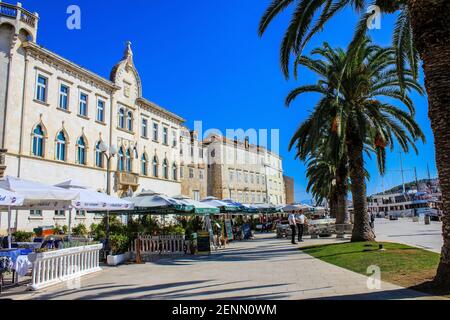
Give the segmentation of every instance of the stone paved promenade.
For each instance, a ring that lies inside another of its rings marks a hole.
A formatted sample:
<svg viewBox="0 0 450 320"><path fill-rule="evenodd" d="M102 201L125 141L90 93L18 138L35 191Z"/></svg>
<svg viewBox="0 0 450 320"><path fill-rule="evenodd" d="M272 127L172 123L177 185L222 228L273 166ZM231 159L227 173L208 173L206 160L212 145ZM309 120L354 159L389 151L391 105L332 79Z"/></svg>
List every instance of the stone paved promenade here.
<svg viewBox="0 0 450 320"><path fill-rule="evenodd" d="M316 299L398 299L429 298L420 293L383 282L381 290L369 290L366 285L366 277L323 262L300 252L298 246L290 245L286 239L275 239L274 234L258 235L256 240L232 243L229 247L210 256L188 258L164 259L142 265L124 265L117 267L106 267L99 273L83 278L80 289L70 289L62 285L46 289L38 293L25 293L9 297L17 299L196 299ZM312 240L306 239L304 245L312 244ZM328 242L331 240L315 240L315 242Z"/></svg>
<svg viewBox="0 0 450 320"><path fill-rule="evenodd" d="M375 230L378 241L383 241L403 243L435 252L440 253L443 244L442 231L442 223L432 221L430 225L425 225L423 221L419 222L412 222L412 218L405 218L395 221L391 221L384 219L376 219L375 226Z"/></svg>

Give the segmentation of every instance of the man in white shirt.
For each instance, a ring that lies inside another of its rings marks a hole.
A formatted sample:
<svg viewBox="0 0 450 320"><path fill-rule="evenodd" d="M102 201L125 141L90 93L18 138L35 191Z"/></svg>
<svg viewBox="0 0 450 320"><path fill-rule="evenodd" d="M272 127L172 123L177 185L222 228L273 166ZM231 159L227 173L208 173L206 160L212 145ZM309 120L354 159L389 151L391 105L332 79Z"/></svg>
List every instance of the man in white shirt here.
<svg viewBox="0 0 450 320"><path fill-rule="evenodd" d="M295 215L296 224L298 229L298 240L299 242L303 242L303 238L302 240L304 230L304 226L306 222L306 218L302 211L299 212L299 213Z"/></svg>
<svg viewBox="0 0 450 320"><path fill-rule="evenodd" d="M296 244L295 240L296 234L296 219L294 214L292 212L288 217L289 224L292 232L292 244Z"/></svg>

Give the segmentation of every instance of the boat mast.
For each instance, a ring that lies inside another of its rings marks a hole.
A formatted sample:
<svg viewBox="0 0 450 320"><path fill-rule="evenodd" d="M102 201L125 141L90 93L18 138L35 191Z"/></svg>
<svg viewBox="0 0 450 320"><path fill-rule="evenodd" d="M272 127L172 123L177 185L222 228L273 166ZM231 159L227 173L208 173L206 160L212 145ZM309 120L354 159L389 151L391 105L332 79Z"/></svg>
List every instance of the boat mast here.
<svg viewBox="0 0 450 320"><path fill-rule="evenodd" d="M417 167L415 167L414 170L415 179L416 187L417 192L419 192L419 186L417 174Z"/></svg>
<svg viewBox="0 0 450 320"><path fill-rule="evenodd" d="M400 159L401 173L402 181L403 193L406 193L406 190L404 178L404 173L403 164L402 153L400 150L399 154L400 152Z"/></svg>

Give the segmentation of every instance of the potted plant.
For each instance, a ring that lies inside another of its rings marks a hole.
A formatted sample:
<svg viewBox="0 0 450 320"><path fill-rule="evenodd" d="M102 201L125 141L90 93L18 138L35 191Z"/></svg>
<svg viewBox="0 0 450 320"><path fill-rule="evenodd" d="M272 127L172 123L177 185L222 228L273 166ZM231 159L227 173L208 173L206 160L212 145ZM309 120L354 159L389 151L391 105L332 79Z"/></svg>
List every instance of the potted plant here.
<svg viewBox="0 0 450 320"><path fill-rule="evenodd" d="M130 258L130 254L128 250L129 244L129 237L125 234L114 234L110 236L110 246L112 254L107 256L107 264L110 265L115 266L129 260Z"/></svg>

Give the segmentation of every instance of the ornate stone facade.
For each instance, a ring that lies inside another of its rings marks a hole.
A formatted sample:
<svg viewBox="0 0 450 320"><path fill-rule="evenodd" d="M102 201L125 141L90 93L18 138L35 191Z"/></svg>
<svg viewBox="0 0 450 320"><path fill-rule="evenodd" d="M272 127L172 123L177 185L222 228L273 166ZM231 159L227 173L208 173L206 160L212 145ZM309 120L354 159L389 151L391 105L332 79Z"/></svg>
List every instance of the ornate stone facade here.
<svg viewBox="0 0 450 320"><path fill-rule="evenodd" d="M198 139L197 133L186 128L182 128L180 138L180 150L181 164L180 162L181 186L182 194L198 201L205 198L208 194L207 193L208 176L207 175L207 148L204 146L202 141Z"/></svg>
<svg viewBox="0 0 450 320"><path fill-rule="evenodd" d="M113 67L108 80L36 44L38 16L20 7L0 3L0 112L1 116L0 131L1 148L8 150L5 156L6 170L4 174L53 185L69 179L77 179L81 183L93 189L106 191L107 170L106 159L99 151L99 142L115 146L117 154L111 161L112 193L119 197L126 196L147 188L173 196L181 193L180 162L181 164L179 136L185 120L179 116L142 97L142 83L134 64L131 43L127 43L122 59ZM43 225L68 224L68 214L60 212L17 212L14 223L18 229L27 230ZM100 217L80 212L74 224L82 223L89 225ZM6 229L6 217L0 216L0 231Z"/></svg>
<svg viewBox="0 0 450 320"><path fill-rule="evenodd" d="M219 135L213 134L205 139L204 143L208 149L208 195L223 199L224 198L230 198L234 201L250 204L259 203L268 203L278 205L286 204L283 176L282 161L280 156L260 146L249 144L248 140L243 141L231 140Z"/></svg>

